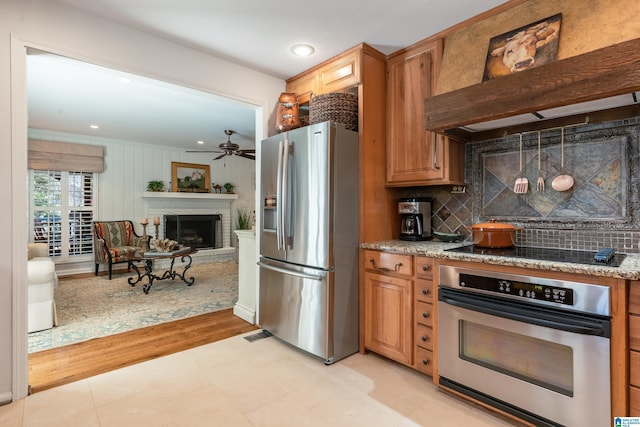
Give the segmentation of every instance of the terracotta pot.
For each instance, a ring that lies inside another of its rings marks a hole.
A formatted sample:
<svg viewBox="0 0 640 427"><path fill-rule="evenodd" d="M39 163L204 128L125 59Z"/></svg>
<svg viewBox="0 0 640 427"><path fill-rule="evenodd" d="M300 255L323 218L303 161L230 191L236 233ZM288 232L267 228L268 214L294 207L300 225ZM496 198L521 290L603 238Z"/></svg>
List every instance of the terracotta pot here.
<svg viewBox="0 0 640 427"><path fill-rule="evenodd" d="M515 245L515 232L523 229L520 227L516 227L511 224L503 223L498 223L493 219L488 222L476 224L468 228L472 231L473 243L477 246L487 248L508 248Z"/></svg>

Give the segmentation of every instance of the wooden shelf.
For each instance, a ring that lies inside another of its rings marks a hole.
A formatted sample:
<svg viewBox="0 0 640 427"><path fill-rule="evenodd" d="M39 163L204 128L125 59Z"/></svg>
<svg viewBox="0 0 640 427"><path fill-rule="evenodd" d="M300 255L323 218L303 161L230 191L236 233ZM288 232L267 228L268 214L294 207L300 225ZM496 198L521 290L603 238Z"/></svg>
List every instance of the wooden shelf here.
<svg viewBox="0 0 640 427"><path fill-rule="evenodd" d="M180 192L143 192L142 195L143 198L163 198L186 199L208 199L229 200L233 200L238 199L238 195L234 193L230 194L210 193Z"/></svg>

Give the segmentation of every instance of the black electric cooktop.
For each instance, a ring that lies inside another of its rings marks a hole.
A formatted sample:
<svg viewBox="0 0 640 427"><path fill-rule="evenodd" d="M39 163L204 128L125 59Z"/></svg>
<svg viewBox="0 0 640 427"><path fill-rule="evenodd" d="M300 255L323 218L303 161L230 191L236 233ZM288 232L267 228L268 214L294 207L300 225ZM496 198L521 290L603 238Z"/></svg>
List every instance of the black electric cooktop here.
<svg viewBox="0 0 640 427"><path fill-rule="evenodd" d="M445 250L452 252L498 256L502 256L518 258L525 258L539 260L573 263L589 265L602 265L610 267L618 267L627 255L617 253L607 262L599 262L594 259L595 252L547 248L543 248L516 246L509 248L483 248L473 245L468 245Z"/></svg>

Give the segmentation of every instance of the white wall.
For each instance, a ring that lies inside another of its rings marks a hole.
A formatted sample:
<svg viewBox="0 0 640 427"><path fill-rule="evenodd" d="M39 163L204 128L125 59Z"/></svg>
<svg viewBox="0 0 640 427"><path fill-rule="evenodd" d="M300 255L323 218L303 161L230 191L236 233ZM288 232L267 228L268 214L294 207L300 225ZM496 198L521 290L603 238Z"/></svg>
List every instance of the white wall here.
<svg viewBox="0 0 640 427"><path fill-rule="evenodd" d="M49 1L41 0L0 0L0 103L0 183L0 199L4 201L0 209L0 235L5 244L0 246L0 341L0 402L24 397L27 387L26 352L26 292L24 288L26 267L26 151L27 129L25 75L25 47L34 47L112 68L142 75L244 101L257 106L265 113L256 124L256 136L258 141L268 134L268 120L275 108L278 96L285 88L284 81L211 56Z"/></svg>

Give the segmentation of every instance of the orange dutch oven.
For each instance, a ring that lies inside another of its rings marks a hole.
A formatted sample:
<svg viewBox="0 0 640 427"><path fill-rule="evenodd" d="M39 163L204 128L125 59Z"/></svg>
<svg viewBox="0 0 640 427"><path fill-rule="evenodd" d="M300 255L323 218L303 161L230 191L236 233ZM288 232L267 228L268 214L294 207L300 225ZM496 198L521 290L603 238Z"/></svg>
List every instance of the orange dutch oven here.
<svg viewBox="0 0 640 427"><path fill-rule="evenodd" d="M475 224L467 228L471 230L474 245L486 248L508 248L514 246L515 244L516 231L522 230L522 227L517 227L511 224L505 223L499 223L494 219L492 219L488 222Z"/></svg>

